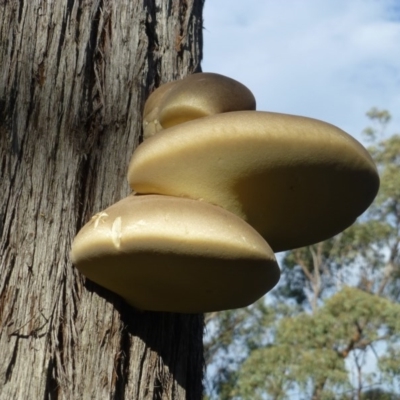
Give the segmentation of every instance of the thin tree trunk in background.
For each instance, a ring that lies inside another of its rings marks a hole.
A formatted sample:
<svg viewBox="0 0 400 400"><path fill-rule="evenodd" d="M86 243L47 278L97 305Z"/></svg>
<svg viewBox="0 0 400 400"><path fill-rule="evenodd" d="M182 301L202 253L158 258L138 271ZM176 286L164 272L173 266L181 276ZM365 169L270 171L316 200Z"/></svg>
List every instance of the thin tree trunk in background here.
<svg viewBox="0 0 400 400"><path fill-rule="evenodd" d="M0 400L21 399L200 399L202 394L203 358L203 315L187 315L160 313L136 312L115 295L84 279L72 266L69 257L71 243L77 231L93 215L130 193L126 177L128 162L140 139L141 111L146 97L158 85L199 70L202 50L202 0L0 0L0 308Z"/></svg>

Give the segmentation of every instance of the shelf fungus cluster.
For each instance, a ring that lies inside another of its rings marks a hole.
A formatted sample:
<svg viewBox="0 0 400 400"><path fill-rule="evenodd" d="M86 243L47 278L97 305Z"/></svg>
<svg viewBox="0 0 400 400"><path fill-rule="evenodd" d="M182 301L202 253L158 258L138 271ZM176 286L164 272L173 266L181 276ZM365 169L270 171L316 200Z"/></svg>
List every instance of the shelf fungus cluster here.
<svg viewBox="0 0 400 400"><path fill-rule="evenodd" d="M379 177L371 157L360 143L335 126L310 118L266 112L255 111L255 99L251 92L240 83L217 74L199 73L178 81L165 84L152 93L145 105L143 130L145 140L134 152L128 169L128 182L135 193L97 214L80 231L74 241L71 254L73 263L90 279L122 296L132 306L145 310L191 313L212 311L242 307L251 304L277 284L280 274L274 253L315 243L333 236L351 225L371 204L379 189Z"/></svg>

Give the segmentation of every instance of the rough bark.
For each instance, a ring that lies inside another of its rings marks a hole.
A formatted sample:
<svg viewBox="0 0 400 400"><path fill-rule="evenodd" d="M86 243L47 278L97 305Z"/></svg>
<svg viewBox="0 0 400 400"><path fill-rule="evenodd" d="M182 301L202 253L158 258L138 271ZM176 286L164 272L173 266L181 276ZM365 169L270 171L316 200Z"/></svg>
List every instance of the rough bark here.
<svg viewBox="0 0 400 400"><path fill-rule="evenodd" d="M115 295L84 279L69 262L70 243L77 231L91 216L130 193L126 178L128 161L140 140L141 113L145 98L159 84L199 70L202 45L202 0L0 0L0 327L0 399L201 399L202 390L203 358L202 348L203 316L160 313L136 312Z"/></svg>

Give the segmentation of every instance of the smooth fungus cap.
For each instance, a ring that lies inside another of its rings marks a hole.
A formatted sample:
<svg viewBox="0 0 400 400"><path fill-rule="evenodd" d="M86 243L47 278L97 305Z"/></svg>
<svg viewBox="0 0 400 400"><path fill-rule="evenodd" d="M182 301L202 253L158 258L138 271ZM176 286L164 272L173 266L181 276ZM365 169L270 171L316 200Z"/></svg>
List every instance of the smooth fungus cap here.
<svg viewBox="0 0 400 400"><path fill-rule="evenodd" d="M91 280L122 296L132 306L145 310L190 313L206 312L247 306L262 296L278 282L280 273L274 254L263 238L248 224L233 214L218 207L198 201L158 195L138 196L131 195L94 216L79 232L72 245L71 258L76 267Z"/></svg>
<svg viewBox="0 0 400 400"><path fill-rule="evenodd" d="M142 194L151 193L198 199L220 206L244 219L264 237L274 251L281 251L312 244L329 238L351 225L370 205L377 193L379 186L379 179L376 168L369 154L359 142L335 126L314 119L274 113L251 111L238 111L210 116L176 125L143 142L134 153L129 166L128 179L133 190Z"/></svg>
<svg viewBox="0 0 400 400"><path fill-rule="evenodd" d="M255 110L256 104L255 98L249 89L242 84L235 80L215 73L196 73L179 80L167 83L161 86L152 93L146 102L143 114L143 135L145 139L153 135L162 130L181 123L211 115L233 111L246 110Z"/></svg>

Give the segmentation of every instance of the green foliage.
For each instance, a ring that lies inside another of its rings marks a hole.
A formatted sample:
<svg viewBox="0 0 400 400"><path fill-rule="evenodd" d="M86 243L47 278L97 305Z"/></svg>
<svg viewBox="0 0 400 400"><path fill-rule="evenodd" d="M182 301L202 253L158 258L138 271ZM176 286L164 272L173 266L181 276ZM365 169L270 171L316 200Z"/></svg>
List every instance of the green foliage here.
<svg viewBox="0 0 400 400"><path fill-rule="evenodd" d="M241 399L262 399L262 395L267 394L272 398L285 399L289 390L297 385L304 392L311 388L310 398L318 389L322 392L320 398L330 398L337 391L345 391L351 389L345 364L345 360L350 352L364 350L380 341L395 343L400 339L400 305L383 298L355 288L345 287L330 298L312 315L304 312L292 317L285 317L279 321L274 340L270 345L254 350L242 365L239 374L237 393ZM400 367L398 361L394 362L392 358L385 356L380 361L385 364L388 371L395 373Z"/></svg>
<svg viewBox="0 0 400 400"><path fill-rule="evenodd" d="M208 364L214 362L216 373L209 399L278 399L301 398L317 400L330 399L400 399L396 392L385 391L375 385L386 385L384 389L400 387L400 155L400 134L384 139L384 133L391 116L387 111L373 108L367 114L374 125L364 131L372 142L369 150L376 163L381 179L380 191L373 205L353 226L335 237L324 242L285 253L281 264L282 279L274 293L275 302L268 307L261 301L246 309L217 313L210 317L212 330L206 343ZM367 372L364 367L368 358L375 357L378 367L373 371ZM349 360L352 360L354 380L349 377Z"/></svg>
<svg viewBox="0 0 400 400"><path fill-rule="evenodd" d="M394 344L391 344L388 349L384 356L380 357L379 361L380 369L386 374L390 376L395 383L400 384L400 347L398 343Z"/></svg>
<svg viewBox="0 0 400 400"><path fill-rule="evenodd" d="M387 125L390 121L391 117L390 113L386 110L380 110L373 106L366 114L370 121L374 123L374 127L367 127L363 132L368 139L372 140L376 140L378 135L383 135L384 132Z"/></svg>

